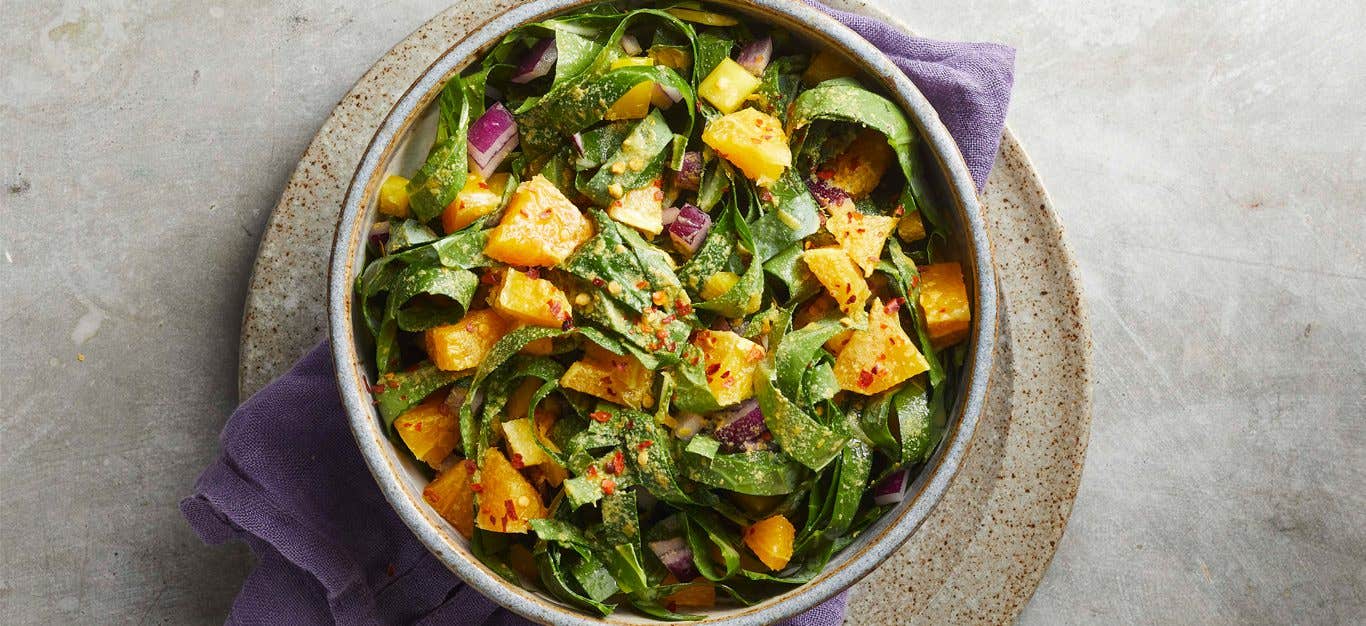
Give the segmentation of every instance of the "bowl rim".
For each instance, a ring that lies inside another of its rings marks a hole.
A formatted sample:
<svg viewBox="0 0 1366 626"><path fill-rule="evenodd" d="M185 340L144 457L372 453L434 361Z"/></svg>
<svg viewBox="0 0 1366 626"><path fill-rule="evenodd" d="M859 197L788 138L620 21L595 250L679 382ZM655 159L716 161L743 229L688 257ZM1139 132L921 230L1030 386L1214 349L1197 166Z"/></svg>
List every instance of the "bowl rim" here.
<svg viewBox="0 0 1366 626"><path fill-rule="evenodd" d="M707 0L791 30L823 46L842 50L872 77L879 79L928 145L944 179L945 194L965 232L964 263L970 271L974 307L969 356L962 373L963 385L950 416L950 428L935 454L910 487L911 496L868 528L854 543L838 553L824 571L809 582L753 605L706 617L702 622L742 625L769 624L804 612L855 584L899 548L919 528L942 497L969 450L988 387L997 320L997 293L990 245L975 186L956 143L922 93L879 49L828 15L804 3L787 0ZM525 618L562 624L653 623L624 612L600 619L502 579L470 554L460 542L464 541L399 476L397 448L384 434L369 397L365 359L359 354L352 308L356 268L368 227L367 210L395 148L433 101L449 76L462 71L513 28L602 0L537 0L513 6L477 25L437 57L396 101L370 140L349 184L340 210L328 267L328 323L336 379L348 422L365 462L385 497L412 532L445 565L482 594Z"/></svg>

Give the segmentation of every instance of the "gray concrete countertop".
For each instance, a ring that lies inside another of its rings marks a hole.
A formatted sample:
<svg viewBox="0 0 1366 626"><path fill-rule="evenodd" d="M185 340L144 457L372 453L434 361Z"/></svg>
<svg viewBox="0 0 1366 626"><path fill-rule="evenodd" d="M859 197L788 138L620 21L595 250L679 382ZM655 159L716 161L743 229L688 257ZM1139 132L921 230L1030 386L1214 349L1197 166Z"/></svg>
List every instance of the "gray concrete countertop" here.
<svg viewBox="0 0 1366 626"><path fill-rule="evenodd" d="M933 37L996 40L1019 48L1017 91L1010 118L1056 200L1084 276L1095 341L1095 412L1087 465L1070 525L1048 574L1021 619L1027 623L1361 623L1366 620L1366 129L1366 3L1254 1L1213 3L990 0L944 3L909 0L891 9ZM5 622L219 623L252 559L244 548L201 546L175 507L217 450L216 434L235 403L237 333L246 282L262 226L297 158L336 101L374 60L445 4L409 0L347 9L320 3L86 2L6 2L0 51L0 486L0 610Z"/></svg>

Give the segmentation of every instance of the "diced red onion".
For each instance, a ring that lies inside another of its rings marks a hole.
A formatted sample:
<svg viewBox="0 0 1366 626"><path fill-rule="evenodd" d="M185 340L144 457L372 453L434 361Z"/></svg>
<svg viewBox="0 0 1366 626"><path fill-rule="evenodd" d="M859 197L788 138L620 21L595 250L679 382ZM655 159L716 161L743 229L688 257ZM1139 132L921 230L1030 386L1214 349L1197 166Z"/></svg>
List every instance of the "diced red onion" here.
<svg viewBox="0 0 1366 626"><path fill-rule="evenodd" d="M679 214L674 222L667 227L671 239L677 249L690 255L697 251L705 239L712 225L711 217L697 207L689 203L681 207Z"/></svg>
<svg viewBox="0 0 1366 626"><path fill-rule="evenodd" d="M838 204L849 198L848 193L838 187L834 186L824 179L817 176L807 180L806 183L808 188L818 202L823 206L829 206Z"/></svg>
<svg viewBox="0 0 1366 626"><path fill-rule="evenodd" d="M695 567L692 551L681 536L649 543L650 548L670 572L681 582L691 581L699 575Z"/></svg>
<svg viewBox="0 0 1366 626"><path fill-rule="evenodd" d="M585 151L585 147L584 140L581 133L576 132L571 137L571 141L579 154L583 154Z"/></svg>
<svg viewBox="0 0 1366 626"><path fill-rule="evenodd" d="M704 424L704 418L700 414L692 413L680 413L676 418L676 424L674 427L674 433L678 438L686 440L690 439L699 432Z"/></svg>
<svg viewBox="0 0 1366 626"><path fill-rule="evenodd" d="M696 151L686 151L683 156L681 168L675 173L675 183L680 188L695 191L699 189L703 166L701 153Z"/></svg>
<svg viewBox="0 0 1366 626"><path fill-rule="evenodd" d="M389 239L390 225L389 221L381 221L373 224L368 236L369 241L375 245L380 249L382 254Z"/></svg>
<svg viewBox="0 0 1366 626"><path fill-rule="evenodd" d="M675 222L681 210L680 208L671 206L663 209L662 216L662 223L665 227Z"/></svg>
<svg viewBox="0 0 1366 626"><path fill-rule="evenodd" d="M657 100L661 99L666 100L671 104L675 104L683 99L683 95L679 89L657 82L655 84L655 93L661 98L656 98Z"/></svg>
<svg viewBox="0 0 1366 626"><path fill-rule="evenodd" d="M906 478L908 474L907 470L903 468L894 472L874 487L874 502L878 505L896 504L903 501L905 497Z"/></svg>
<svg viewBox="0 0 1366 626"><path fill-rule="evenodd" d="M453 414L458 414L469 395L469 387L453 386L445 401L445 407L450 410ZM472 404L472 409L477 414L481 407L484 399L484 392L482 388L475 392Z"/></svg>
<svg viewBox="0 0 1366 626"><path fill-rule="evenodd" d="M468 138L469 153L480 175L487 179L510 153L519 145L518 128L515 118L501 103L497 103L470 126Z"/></svg>
<svg viewBox="0 0 1366 626"><path fill-rule="evenodd" d="M634 56L640 54L643 50L636 37L627 33L620 40L620 44L623 50L629 55Z"/></svg>
<svg viewBox="0 0 1366 626"><path fill-rule="evenodd" d="M765 37L748 42L741 50L737 58L737 63L756 76L762 76L772 56L773 48L773 42L770 36Z"/></svg>
<svg viewBox="0 0 1366 626"><path fill-rule="evenodd" d="M554 38L547 38L535 44L522 60L516 72L510 80L514 83L524 84L546 75L550 72L557 60L557 51Z"/></svg>
<svg viewBox="0 0 1366 626"><path fill-rule="evenodd" d="M757 400L749 399L732 408L725 410L719 414L722 424L713 433L716 439L731 449L743 449L748 444L757 443L768 430L761 410Z"/></svg>

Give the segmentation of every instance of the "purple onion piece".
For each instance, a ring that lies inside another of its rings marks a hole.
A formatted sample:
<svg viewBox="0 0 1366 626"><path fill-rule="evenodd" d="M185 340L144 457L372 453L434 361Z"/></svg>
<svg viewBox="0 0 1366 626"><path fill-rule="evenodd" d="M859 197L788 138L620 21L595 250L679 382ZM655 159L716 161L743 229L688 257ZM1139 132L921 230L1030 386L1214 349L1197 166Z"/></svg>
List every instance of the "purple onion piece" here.
<svg viewBox="0 0 1366 626"><path fill-rule="evenodd" d="M535 44L522 60L516 72L510 80L514 83L524 84L548 74L554 66L558 56L554 38L547 38Z"/></svg>
<svg viewBox="0 0 1366 626"><path fill-rule="evenodd" d="M761 410L757 400L749 399L732 408L726 410L719 414L723 425L717 428L714 433L715 438L728 448L734 450L744 449L747 444L757 443L768 430Z"/></svg>
<svg viewBox="0 0 1366 626"><path fill-rule="evenodd" d="M875 504L880 505L894 504L903 501L905 496L906 479L909 473L905 468L895 471L875 486L873 491Z"/></svg>
<svg viewBox="0 0 1366 626"><path fill-rule="evenodd" d="M622 48L627 54L632 56L639 55L643 50L639 42L635 36L626 33L620 40L620 44Z"/></svg>
<svg viewBox="0 0 1366 626"><path fill-rule="evenodd" d="M675 173L675 182L678 188L695 191L699 189L703 166L701 153L696 151L686 151L683 156L681 168Z"/></svg>
<svg viewBox="0 0 1366 626"><path fill-rule="evenodd" d="M658 96L655 100L665 100L670 104L675 104L683 99L683 95L681 91L671 86L656 82L655 85L655 95Z"/></svg>
<svg viewBox="0 0 1366 626"><path fill-rule="evenodd" d="M681 209L677 207L668 207L662 210L662 224L665 226L671 225L677 218Z"/></svg>
<svg viewBox="0 0 1366 626"><path fill-rule="evenodd" d="M818 202L823 206L837 205L850 198L847 192L831 184L827 181L818 177L808 178L806 182L808 188Z"/></svg>
<svg viewBox="0 0 1366 626"><path fill-rule="evenodd" d="M500 103L496 103L469 127L468 142L469 153L480 175L487 179L508 155L519 145L518 129L515 117Z"/></svg>
<svg viewBox="0 0 1366 626"><path fill-rule="evenodd" d="M743 46L737 58L737 63L756 76L762 76L771 59L773 50L773 42L770 36L765 37L751 41Z"/></svg>
<svg viewBox="0 0 1366 626"><path fill-rule="evenodd" d="M674 431L675 436L684 440L689 440L700 431L706 421L699 413L681 413L677 416Z"/></svg>
<svg viewBox="0 0 1366 626"><path fill-rule="evenodd" d="M671 573L682 582L691 581L699 575L695 567L692 551L682 537L676 537L664 540L652 542L648 546Z"/></svg>
<svg viewBox="0 0 1366 626"><path fill-rule="evenodd" d="M670 239L678 250L690 255L694 253L699 249L709 232L712 225L711 217L697 207L689 203L681 207L677 218L668 228Z"/></svg>
<svg viewBox="0 0 1366 626"><path fill-rule="evenodd" d="M380 249L383 255L385 248L389 239L390 225L389 221L383 221L374 223L368 235L369 241Z"/></svg>
<svg viewBox="0 0 1366 626"><path fill-rule="evenodd" d="M581 133L576 132L571 136L571 140L575 148L579 154L583 154L586 148L585 147L584 140Z"/></svg>

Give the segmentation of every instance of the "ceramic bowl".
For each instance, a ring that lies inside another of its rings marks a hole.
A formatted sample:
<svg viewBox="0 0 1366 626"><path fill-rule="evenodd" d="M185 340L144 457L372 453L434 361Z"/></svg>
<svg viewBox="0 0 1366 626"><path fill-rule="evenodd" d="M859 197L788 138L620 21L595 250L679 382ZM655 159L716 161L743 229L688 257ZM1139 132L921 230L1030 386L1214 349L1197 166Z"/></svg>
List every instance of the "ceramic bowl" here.
<svg viewBox="0 0 1366 626"><path fill-rule="evenodd" d="M328 282L330 335L341 398L359 448L384 495L417 538L464 581L503 606L529 619L555 624L649 623L654 621L623 608L604 621L538 592L508 583L473 557L465 539L424 502L421 495L428 478L403 448L385 436L366 383L372 375L370 343L357 316L353 287L364 264L366 234L376 217L376 191L387 173L413 170L421 163L434 132L434 100L447 78L459 73L515 27L592 3L586 0L542 0L523 4L493 17L447 50L406 90L374 135L348 187L333 245ZM844 53L904 109L926 144L926 163L937 176L943 210L954 223L954 246L965 269L974 315L968 355L943 442L910 487L906 500L862 533L855 542L833 558L825 570L811 582L749 607L720 607L708 613L704 623L743 625L771 624L811 608L854 584L894 553L925 520L943 494L966 453L981 412L995 336L997 296L989 245L973 183L954 141L922 94L880 51L846 27L805 4L788 0L721 0L714 3L804 37L810 45Z"/></svg>

